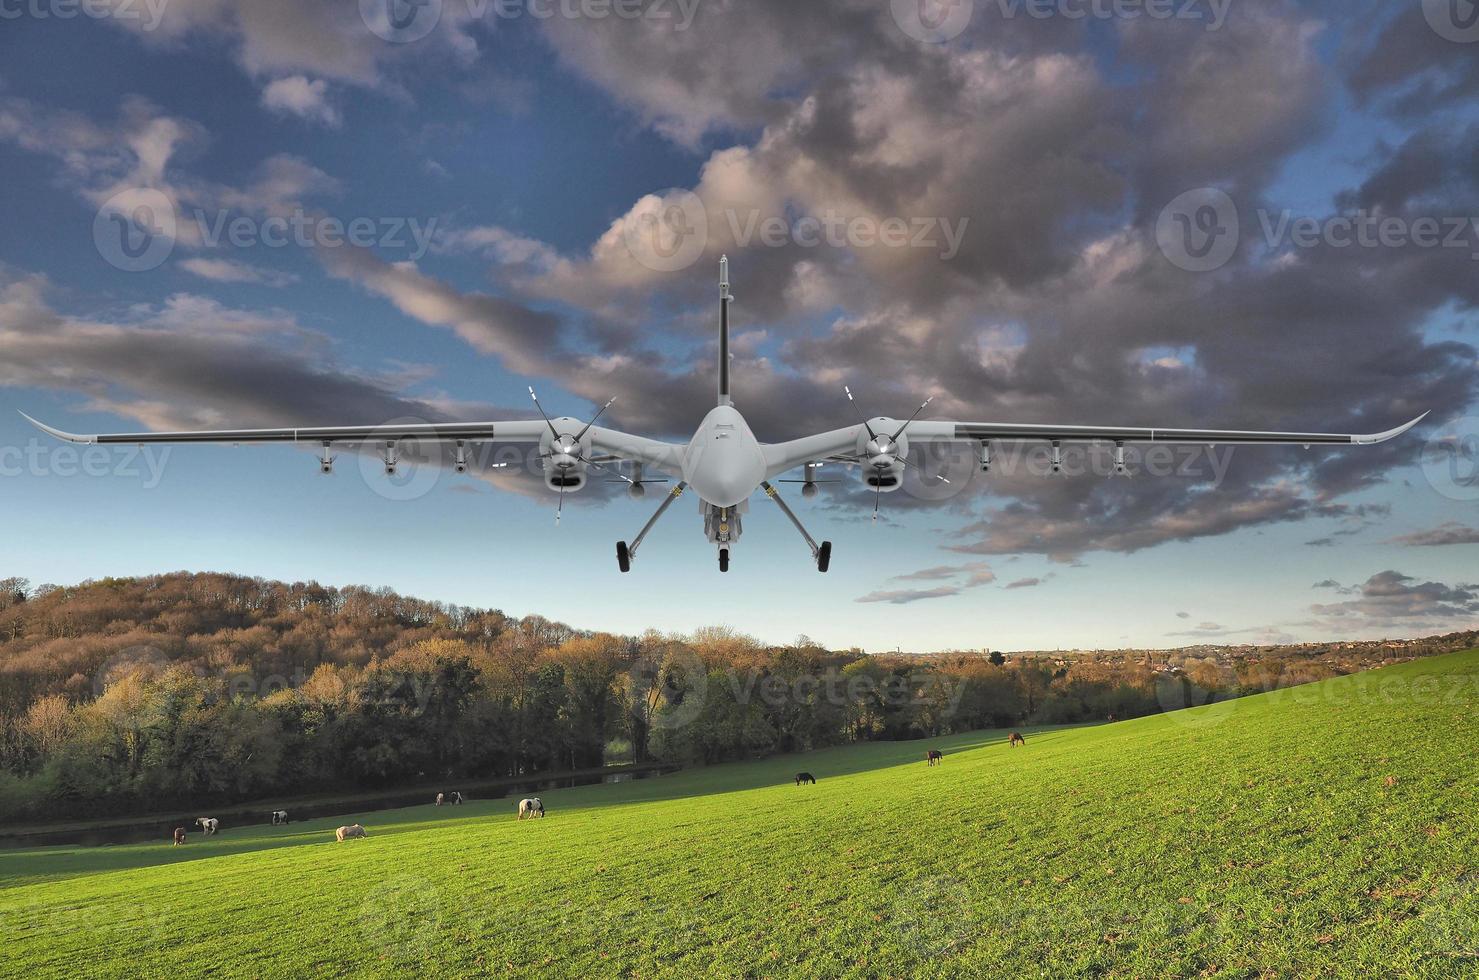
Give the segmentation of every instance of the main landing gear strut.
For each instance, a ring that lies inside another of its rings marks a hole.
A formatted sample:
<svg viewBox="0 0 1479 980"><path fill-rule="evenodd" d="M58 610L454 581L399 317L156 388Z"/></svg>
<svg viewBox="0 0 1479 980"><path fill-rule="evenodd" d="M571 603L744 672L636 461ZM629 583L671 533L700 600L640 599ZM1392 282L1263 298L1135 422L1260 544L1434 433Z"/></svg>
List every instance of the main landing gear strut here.
<svg viewBox="0 0 1479 980"><path fill-rule="evenodd" d="M640 545L651 529L668 508L686 490L687 482L680 482L664 499L657 510L630 544L624 541L619 541L616 546L618 563L621 572L625 573L630 571L630 566Z"/></svg>
<svg viewBox="0 0 1479 980"><path fill-rule="evenodd" d="M810 548L819 572L824 573L828 571L832 546L830 541L825 541L818 545L805 529L799 520L769 482L762 482L761 486L767 494L781 509L805 540ZM725 563L726 554L721 551L721 569Z"/></svg>

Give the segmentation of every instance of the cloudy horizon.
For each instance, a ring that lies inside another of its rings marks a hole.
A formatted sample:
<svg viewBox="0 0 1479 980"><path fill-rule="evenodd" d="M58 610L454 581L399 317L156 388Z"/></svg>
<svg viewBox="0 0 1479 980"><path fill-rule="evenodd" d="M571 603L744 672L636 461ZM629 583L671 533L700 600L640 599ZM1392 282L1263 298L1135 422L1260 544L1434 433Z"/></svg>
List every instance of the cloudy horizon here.
<svg viewBox="0 0 1479 980"><path fill-rule="evenodd" d="M1479 357L1474 343L1479 276L1479 37L1426 4L1211 0L1129 17L1113 4L956 2L924 18L930 3L654 0L625 4L369 0L349 6L161 0L97 5L98 16L61 17L43 2L0 24L0 373L0 488L15 525L1 568L40 583L185 568L391 587L427 598L549 616L584 628L689 630L718 622L779 642L802 632L832 646L888 649L1107 647L1417 635L1479 624L1474 545L1479 542ZM302 449L177 446L160 455L65 451L24 424L18 409L74 432L530 418L529 384L554 411L587 417L614 395L607 425L684 442L714 399L716 260L731 258L735 400L762 441L853 423L844 383L871 414L906 416L926 396L934 419L1377 433L1431 412L1413 433L1375 447L1137 453L1128 479L1091 453L1054 475L1029 448L1002 447L989 475L964 451L916 455L920 475L880 503L848 475L793 504L816 538L836 541L831 573L818 576L785 518L757 494L730 575L721 578L687 499L660 524L631 575L617 575L612 542L632 536L656 507L596 478L560 521L526 454L482 453L469 477L431 461L387 482L376 459L345 449L330 479ZM120 238L117 230L144 220L155 234Z"/></svg>

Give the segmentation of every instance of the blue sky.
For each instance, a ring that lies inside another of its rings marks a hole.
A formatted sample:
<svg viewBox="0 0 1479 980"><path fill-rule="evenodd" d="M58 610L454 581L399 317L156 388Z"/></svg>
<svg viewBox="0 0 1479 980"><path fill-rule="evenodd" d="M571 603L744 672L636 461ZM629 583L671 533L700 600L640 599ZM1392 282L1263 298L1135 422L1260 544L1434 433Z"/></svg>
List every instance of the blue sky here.
<svg viewBox="0 0 1479 980"><path fill-rule="evenodd" d="M379 38L352 5L169 3L155 25L126 4L105 17L60 18L44 3L0 25L0 498L11 518L2 572L49 583L189 568L390 587L412 594L625 632L725 624L777 642L805 633L828 645L886 649L1094 647L1419 634L1476 622L1474 270L1479 215L1475 43L1449 38L1414 5L1235 4L1219 29L1178 21L1009 17L980 1L955 36L923 42L889 4L697 4L688 23L647 16L498 16L465 0L443 0L428 36L403 44ZM844 382L872 413L905 415L927 394L934 418L1347 431L1383 430L1431 408L1430 420L1399 442L1358 452L1240 449L1224 475L957 475L950 494L894 493L873 525L871 497L849 481L793 504L816 538L835 541L831 573L819 576L783 515L757 494L729 576L719 576L694 502L680 501L650 538L632 575L617 574L612 543L633 536L656 505L594 482L555 528L554 502L531 473L457 475L429 464L399 490L346 448L329 478L303 449L186 446L88 457L94 474L18 417L19 409L74 431L528 417L530 383L553 410L586 416L613 394L612 425L683 441L712 399L714 260L729 253L735 292L735 399L765 441L850 422ZM1472 248L1258 241L1261 215L1316 221L1367 214L1463 231ZM1155 231L1180 194L1200 187L1225 192L1242 222L1237 250L1212 270L1192 271ZM162 197L178 221L167 257L138 272L94 241L95 225L150 194ZM796 219L825 216L963 230L959 248L803 243ZM681 269L654 269L631 233L644 216L693 200L708 236ZM272 219L315 226L361 220L374 230L364 247L262 241ZM781 241L736 240L745 217L782 219ZM216 222L242 221L240 244L200 237Z"/></svg>

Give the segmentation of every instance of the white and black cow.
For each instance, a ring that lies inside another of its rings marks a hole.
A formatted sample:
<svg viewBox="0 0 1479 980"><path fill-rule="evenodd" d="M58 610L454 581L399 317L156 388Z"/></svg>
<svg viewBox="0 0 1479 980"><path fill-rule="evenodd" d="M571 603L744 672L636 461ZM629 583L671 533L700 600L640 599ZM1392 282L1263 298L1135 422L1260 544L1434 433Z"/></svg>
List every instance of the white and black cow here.
<svg viewBox="0 0 1479 980"><path fill-rule="evenodd" d="M518 804L518 820L537 817L542 818L546 815L544 806L540 798L525 798Z"/></svg>
<svg viewBox="0 0 1479 980"><path fill-rule="evenodd" d="M288 811L284 810L275 810L271 812L271 821L273 826L282 825L290 824Z"/></svg>
<svg viewBox="0 0 1479 980"><path fill-rule="evenodd" d="M199 817L196 821L201 827L204 836L210 836L219 833L219 819L210 817Z"/></svg>

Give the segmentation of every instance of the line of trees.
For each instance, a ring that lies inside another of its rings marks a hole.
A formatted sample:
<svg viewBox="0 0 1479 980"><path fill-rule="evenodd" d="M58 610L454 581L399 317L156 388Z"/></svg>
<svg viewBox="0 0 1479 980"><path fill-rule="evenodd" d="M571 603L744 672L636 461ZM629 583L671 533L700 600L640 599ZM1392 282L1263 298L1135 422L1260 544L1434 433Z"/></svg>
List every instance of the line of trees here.
<svg viewBox="0 0 1479 980"><path fill-rule="evenodd" d="M1177 675L1173 703L1167 703L1167 679L1142 666L1068 665L969 654L923 659L827 650L805 638L777 647L723 628L681 637L651 632L639 637L579 632L557 622L411 599L386 590L279 583L229 574L176 574L33 588L21 579L0 580L0 821L137 812L442 780L472 781L597 767L617 761L705 764L873 739L901 739L992 727L1130 717L1268 687L1268 678Z"/></svg>

